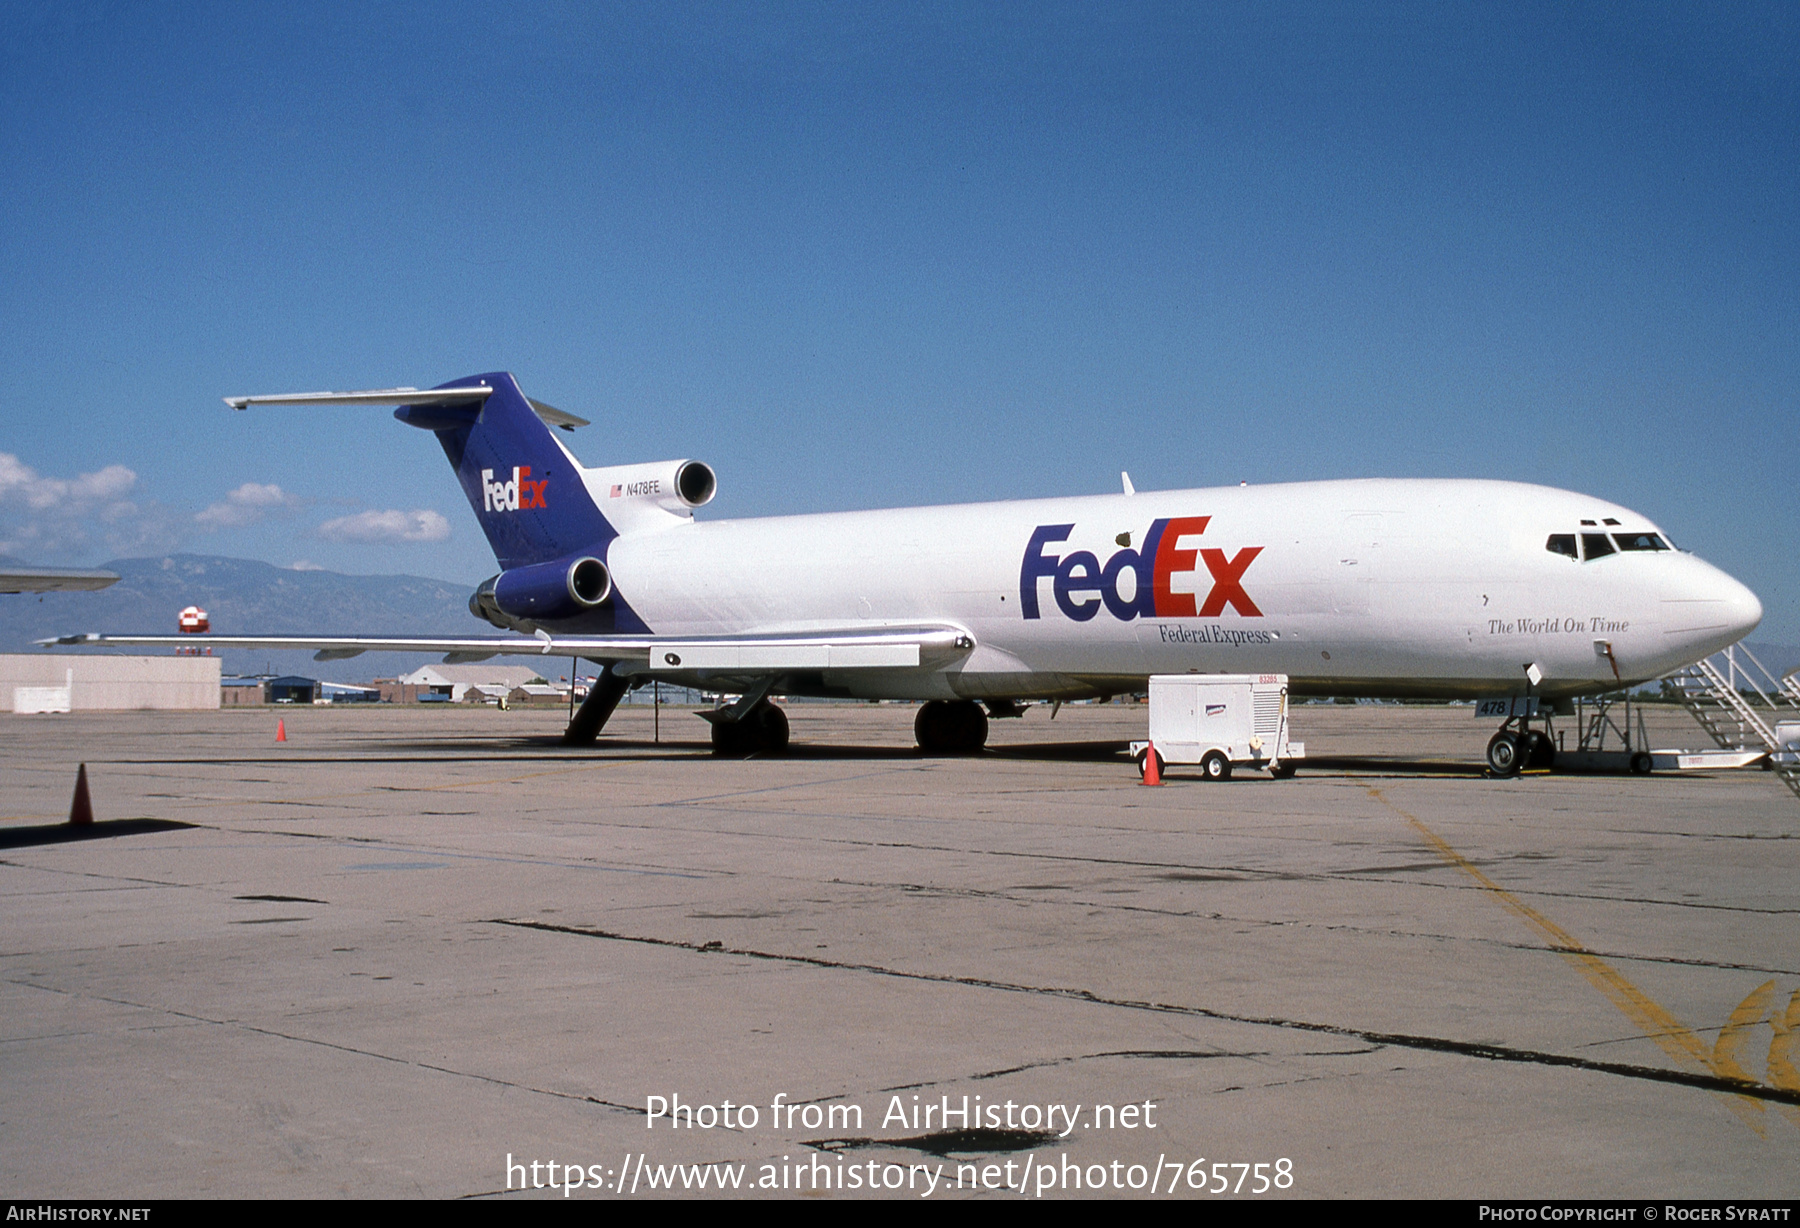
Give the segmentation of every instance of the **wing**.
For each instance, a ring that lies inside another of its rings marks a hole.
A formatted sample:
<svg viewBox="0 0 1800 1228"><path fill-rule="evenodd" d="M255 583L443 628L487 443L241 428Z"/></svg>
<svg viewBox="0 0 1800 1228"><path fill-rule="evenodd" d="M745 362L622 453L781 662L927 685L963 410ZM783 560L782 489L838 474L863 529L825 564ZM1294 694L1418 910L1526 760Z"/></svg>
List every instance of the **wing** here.
<svg viewBox="0 0 1800 1228"><path fill-rule="evenodd" d="M444 653L446 663L474 662L498 655L541 654L635 663L650 671L671 673L715 670L737 674L806 669L915 668L941 664L972 651L975 643L966 631L949 625L901 628L853 628L753 636L674 637L553 635L541 630L534 636L445 637L381 637L79 634L39 640L39 646L146 647L199 647L312 651L318 660L345 660L369 651Z"/></svg>
<svg viewBox="0 0 1800 1228"><path fill-rule="evenodd" d="M0 568L0 593L14 594L27 592L82 591L102 589L118 581L119 575L107 571L59 568L13 568Z"/></svg>

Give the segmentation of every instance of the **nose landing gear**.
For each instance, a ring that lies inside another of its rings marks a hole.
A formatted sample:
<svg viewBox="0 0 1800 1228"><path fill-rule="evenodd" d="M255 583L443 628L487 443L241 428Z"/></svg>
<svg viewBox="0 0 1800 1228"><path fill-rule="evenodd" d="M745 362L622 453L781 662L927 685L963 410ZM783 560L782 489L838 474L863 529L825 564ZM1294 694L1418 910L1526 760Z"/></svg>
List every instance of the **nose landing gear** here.
<svg viewBox="0 0 1800 1228"><path fill-rule="evenodd" d="M1490 772L1497 777L1509 777L1517 774L1521 769L1524 754L1519 735L1502 728L1489 742L1486 751L1486 759Z"/></svg>
<svg viewBox="0 0 1800 1228"><path fill-rule="evenodd" d="M1488 744L1485 756L1489 770L1496 777L1511 777L1527 767L1549 769L1555 764L1556 747L1549 728L1549 718L1547 714L1543 719L1546 727L1540 730L1530 728L1530 717L1509 718Z"/></svg>

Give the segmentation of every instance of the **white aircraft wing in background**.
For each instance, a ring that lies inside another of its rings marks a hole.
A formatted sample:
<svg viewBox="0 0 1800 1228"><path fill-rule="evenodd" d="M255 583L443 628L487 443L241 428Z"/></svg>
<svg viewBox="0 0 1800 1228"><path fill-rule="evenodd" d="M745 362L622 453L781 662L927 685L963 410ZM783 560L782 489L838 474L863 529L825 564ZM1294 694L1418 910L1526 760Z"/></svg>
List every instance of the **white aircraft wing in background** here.
<svg viewBox="0 0 1800 1228"><path fill-rule="evenodd" d="M117 574L101 570L57 568L0 567L0 594L37 593L57 591L90 591L106 588L121 579Z"/></svg>

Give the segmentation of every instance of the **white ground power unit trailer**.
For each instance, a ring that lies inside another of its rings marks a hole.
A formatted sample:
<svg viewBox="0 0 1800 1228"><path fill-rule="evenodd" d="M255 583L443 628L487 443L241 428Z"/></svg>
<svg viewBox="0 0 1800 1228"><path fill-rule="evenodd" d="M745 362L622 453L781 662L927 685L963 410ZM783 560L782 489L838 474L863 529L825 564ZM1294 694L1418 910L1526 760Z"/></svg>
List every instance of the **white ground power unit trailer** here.
<svg viewBox="0 0 1800 1228"><path fill-rule="evenodd" d="M1267 769L1277 778L1291 777L1304 753L1304 743L1288 741L1288 676L1280 674L1242 675L1152 675L1149 679L1149 741L1130 743L1130 751L1142 774L1151 753L1156 755L1159 769L1168 764L1197 764L1207 781L1228 780L1235 765Z"/></svg>

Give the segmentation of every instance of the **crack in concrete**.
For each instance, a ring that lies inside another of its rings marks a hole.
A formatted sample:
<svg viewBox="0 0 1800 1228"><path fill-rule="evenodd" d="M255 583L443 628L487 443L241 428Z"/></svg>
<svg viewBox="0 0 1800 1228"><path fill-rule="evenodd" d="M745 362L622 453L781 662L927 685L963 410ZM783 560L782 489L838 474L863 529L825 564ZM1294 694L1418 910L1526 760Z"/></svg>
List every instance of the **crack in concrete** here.
<svg viewBox="0 0 1800 1228"><path fill-rule="evenodd" d="M1073 897L1045 899L1025 892L1053 890L1044 886L998 889L930 887L918 884L833 878L832 884L877 890L899 890L908 894L925 894L1089 910L1104 909L1234 925L1279 928L1322 929L1328 932L1403 938L1426 942L1474 943L1511 950L1560 954L1559 948L1546 944L1500 939L1483 936L1382 929L1350 925L1325 925L1303 920L1285 920L1192 909L1181 909ZM1592 954L1625 962L1658 963L1726 971L1748 971L1780 976L1800 976L1800 969L1794 969L1685 957L1589 949ZM1057 887L1055 891L1074 891L1076 887Z"/></svg>
<svg viewBox="0 0 1800 1228"><path fill-rule="evenodd" d="M0 858L0 866L7 866L38 872L137 885L130 887L108 887L101 890L140 890L147 887L170 888L195 886L189 883L153 879L100 871L69 868L51 865L39 865ZM38 895L63 894L68 892L31 892Z"/></svg>
<svg viewBox="0 0 1800 1228"><path fill-rule="evenodd" d="M292 1034L234 1019L218 1019L166 1006L51 986L8 977L6 983L68 997L155 1012L193 1023L228 1028L285 1041L328 1049L347 1054L531 1093L592 1104L636 1116L642 1113L642 1108L607 1101L593 1096L538 1087L486 1075L317 1038Z"/></svg>
<svg viewBox="0 0 1800 1228"><path fill-rule="evenodd" d="M1399 881L1366 870L1309 872L1275 871L1240 866L1182 863L1030 851L934 845L907 841L884 841L838 837L710 829L684 829L686 835L752 840L781 840L911 852L947 853L962 856L1010 858L1059 863L1091 864L1187 873L1238 874L1244 882L1266 882L1371 883L1460 892L1484 890L1460 881L1431 882L1413 879ZM1509 887L1517 896L1699 909L1771 916L1800 915L1800 908L1769 908L1740 905ZM848 821L906 821L905 816L872 816L807 814L806 819L836 818ZM609 822L593 826L664 833L668 830L651 824ZM760 820L772 817L767 812L714 809L722 813L740 813ZM661 807L679 808L686 803L654 803ZM1519 858L1501 857L1490 864L1502 864Z"/></svg>
<svg viewBox="0 0 1800 1228"><path fill-rule="evenodd" d="M1115 1058L1186 1060L1202 1060L1216 1058L1231 1058L1252 1059L1272 1056L1270 1051L1196 1050L1121 1050L1058 1057L945 1080L934 1080L892 1088L879 1088L877 1092L891 1092L965 1081L984 1081L1031 1070L1061 1066L1097 1059ZM1374 1052L1372 1048L1353 1052Z"/></svg>
<svg viewBox="0 0 1800 1228"><path fill-rule="evenodd" d="M953 1154L976 1155L1022 1151L1055 1142L1060 1136L1053 1131L1012 1128L968 1128L933 1132L910 1137L892 1138L855 1137L802 1140L799 1144L832 1154L864 1148L893 1148L911 1150L944 1158Z"/></svg>
<svg viewBox="0 0 1800 1228"><path fill-rule="evenodd" d="M1353 1038L1374 1045L1453 1054L1485 1060L1572 1069L1681 1086L1799 1106L1800 1092L1773 1088L1754 1081L1628 1063L1612 1062L1483 1042L1460 1041L1449 1038L1378 1031L1350 1026L1270 1016L1243 1015L1199 1006L1109 997L1074 987L1032 985L977 977L910 971L874 964L839 961L819 957L728 947L715 941L702 944L682 940L623 934L600 929L507 918L491 918L485 924L677 949L705 955L726 955L925 982L1042 996L1130 1010L1213 1019L1223 1022Z"/></svg>
<svg viewBox="0 0 1800 1228"><path fill-rule="evenodd" d="M484 861L535 866L547 866L661 877L690 878L713 878L721 876L717 872L648 868L617 864L607 865L585 859L579 862L552 858L540 858L492 853L472 853L425 845L395 845L381 838L301 831L272 831L254 828L219 828L237 834L300 838L355 845L358 853L369 850L469 861Z"/></svg>

